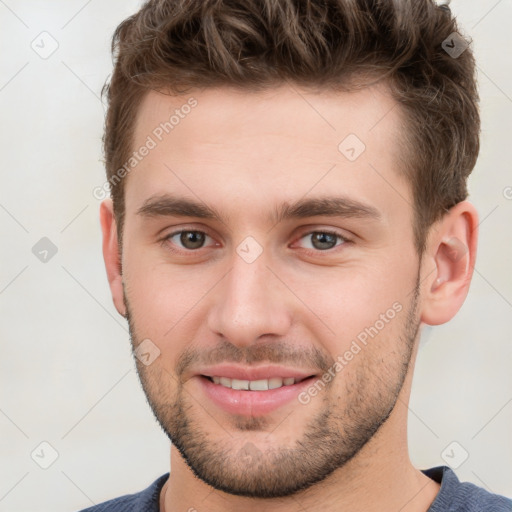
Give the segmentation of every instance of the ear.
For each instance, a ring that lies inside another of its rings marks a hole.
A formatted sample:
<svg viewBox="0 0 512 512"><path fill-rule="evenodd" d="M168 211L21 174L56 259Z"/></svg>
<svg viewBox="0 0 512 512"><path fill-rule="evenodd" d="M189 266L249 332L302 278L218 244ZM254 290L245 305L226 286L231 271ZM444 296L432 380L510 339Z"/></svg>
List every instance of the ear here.
<svg viewBox="0 0 512 512"><path fill-rule="evenodd" d="M123 296L121 255L120 257L117 235L117 228L113 211L113 204L111 198L104 199L100 206L100 220L103 238L102 249L108 280L111 291L114 304L117 310L122 316L126 316L126 309Z"/></svg>
<svg viewBox="0 0 512 512"><path fill-rule="evenodd" d="M423 272L427 273L423 278L422 290L423 294L421 321L429 325L437 325L445 323L454 317L462 305L468 293L476 258L478 231L478 215L474 206L466 200L454 206L444 217L431 228L424 257Z"/></svg>

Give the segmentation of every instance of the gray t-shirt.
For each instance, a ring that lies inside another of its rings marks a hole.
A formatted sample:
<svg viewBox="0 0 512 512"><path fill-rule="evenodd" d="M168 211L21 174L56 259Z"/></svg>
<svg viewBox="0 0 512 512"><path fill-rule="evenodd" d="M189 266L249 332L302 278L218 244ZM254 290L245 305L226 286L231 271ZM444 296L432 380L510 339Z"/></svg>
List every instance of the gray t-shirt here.
<svg viewBox="0 0 512 512"><path fill-rule="evenodd" d="M449 467L443 466L427 469L422 472L429 477L442 485L436 498L427 512L512 512L512 500L489 492L471 483L461 483L455 474ZM138 493L124 496L84 509L79 512L159 512L159 494L169 475L168 473L161 476L146 489Z"/></svg>

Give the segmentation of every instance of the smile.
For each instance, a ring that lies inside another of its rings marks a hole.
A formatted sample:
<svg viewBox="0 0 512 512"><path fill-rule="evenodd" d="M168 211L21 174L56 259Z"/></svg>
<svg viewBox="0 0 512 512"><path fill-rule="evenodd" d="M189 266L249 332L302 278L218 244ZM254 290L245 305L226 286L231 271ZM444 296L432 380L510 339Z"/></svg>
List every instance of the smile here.
<svg viewBox="0 0 512 512"><path fill-rule="evenodd" d="M228 388L236 390L259 391L264 391L276 389L286 386L291 386L305 379L290 377L275 377L267 379L251 380L247 380L216 376L211 377L207 377L215 384Z"/></svg>
<svg viewBox="0 0 512 512"><path fill-rule="evenodd" d="M248 416L259 416L266 415L286 406L302 407L298 399L299 394L306 389L318 376L312 375L279 377L274 375L267 378L258 377L249 379L221 376L215 373L211 375L199 374L193 380L194 386L198 386L198 391L204 395L208 404L220 409L229 414Z"/></svg>

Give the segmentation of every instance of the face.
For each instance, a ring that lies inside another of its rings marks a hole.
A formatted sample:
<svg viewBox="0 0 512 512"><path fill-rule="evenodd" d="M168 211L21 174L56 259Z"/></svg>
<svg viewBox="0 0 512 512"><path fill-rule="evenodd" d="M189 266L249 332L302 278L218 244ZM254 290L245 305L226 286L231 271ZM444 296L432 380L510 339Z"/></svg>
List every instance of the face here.
<svg viewBox="0 0 512 512"><path fill-rule="evenodd" d="M189 98L150 93L143 102L135 129L135 149L152 139L155 143L127 178L122 260L124 300L134 349L141 345L149 356L136 362L143 387L156 418L193 472L206 483L229 493L257 497L285 497L322 480L359 455L393 411L404 382L419 324L419 262L414 246L411 190L398 172L399 113L384 89L374 88L352 93L311 93L282 86L269 92L243 93L223 88L193 93L195 107L183 109ZM178 108L183 115L167 134L157 130Z"/></svg>

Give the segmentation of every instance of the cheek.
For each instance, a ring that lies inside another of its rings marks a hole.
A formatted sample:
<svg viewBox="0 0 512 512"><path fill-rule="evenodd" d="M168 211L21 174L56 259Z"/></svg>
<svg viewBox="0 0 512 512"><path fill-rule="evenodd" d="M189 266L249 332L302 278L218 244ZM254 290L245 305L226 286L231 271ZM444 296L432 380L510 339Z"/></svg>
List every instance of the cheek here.
<svg viewBox="0 0 512 512"><path fill-rule="evenodd" d="M400 332L401 320L411 299L415 277L412 259L387 254L387 260L374 256L372 263L360 261L341 264L337 267L305 265L272 264L281 278L290 289L277 283L282 295L281 307L287 308L300 327L308 330L313 339L335 358L349 350L354 340L383 340L378 345L388 349L396 332ZM148 338L156 342L169 361L197 339L208 339L208 333L203 331L199 337L198 329L205 328L209 310L214 305L208 295L211 290L216 295L225 284L219 281L230 267L213 262L196 265L178 265L163 261L164 256L151 249L134 251L133 247L123 265L127 294L137 330L137 337L141 339Z"/></svg>
<svg viewBox="0 0 512 512"><path fill-rule="evenodd" d="M125 287L134 326L138 340L149 338L157 345L168 361L174 360L174 354L179 354L194 338L194 331L200 324L197 317L201 301L219 278L216 271L200 272L192 266L179 266L158 262L141 254L136 254L127 261L124 267L125 275Z"/></svg>
<svg viewBox="0 0 512 512"><path fill-rule="evenodd" d="M379 338L381 346L389 345L404 324L403 318L411 300L415 282L413 269L403 269L392 271L393 266L383 264L378 266L329 269L329 273L319 274L317 279L296 279L297 287L297 295L301 297L308 309L301 312L301 322L306 323L306 318L311 318L310 328L334 358L350 349L354 340L359 340L361 347L367 341Z"/></svg>

